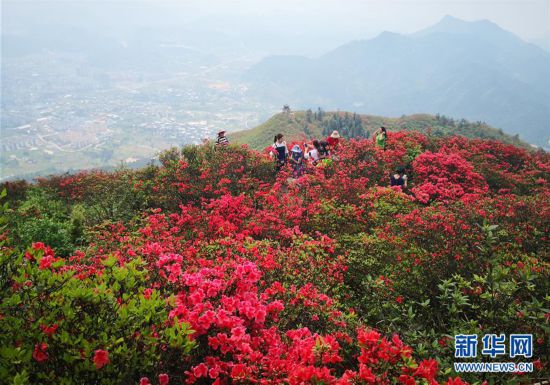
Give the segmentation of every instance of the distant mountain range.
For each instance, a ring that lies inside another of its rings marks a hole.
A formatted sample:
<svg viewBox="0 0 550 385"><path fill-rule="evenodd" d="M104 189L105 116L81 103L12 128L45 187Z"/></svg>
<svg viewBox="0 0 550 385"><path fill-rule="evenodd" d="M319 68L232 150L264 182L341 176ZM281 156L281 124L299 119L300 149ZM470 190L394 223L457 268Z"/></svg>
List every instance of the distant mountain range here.
<svg viewBox="0 0 550 385"><path fill-rule="evenodd" d="M269 56L248 70L245 77L253 94L280 104L290 103L293 108L321 107L329 109L339 109L379 115L396 116L419 113L436 113L488 123L533 144L549 148L550 132L550 54L539 47L525 41L487 20L467 22L447 15L438 24L410 35L385 32L370 40L355 41L337 48L318 58L313 59L299 56Z"/></svg>

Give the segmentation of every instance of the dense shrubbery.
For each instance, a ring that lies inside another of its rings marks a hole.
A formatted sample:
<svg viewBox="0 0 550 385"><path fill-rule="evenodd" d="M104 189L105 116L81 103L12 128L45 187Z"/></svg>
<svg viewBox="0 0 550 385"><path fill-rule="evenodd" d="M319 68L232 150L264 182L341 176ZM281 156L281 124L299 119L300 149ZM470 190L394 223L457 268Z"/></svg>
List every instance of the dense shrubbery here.
<svg viewBox="0 0 550 385"><path fill-rule="evenodd" d="M173 149L160 156L161 164L135 171L91 172L42 179L36 185L10 184L10 207L3 206L4 229L0 267L2 302L0 306L0 377L10 383L75 383L127 384L208 383L374 384L495 383L529 383L548 374L549 303L548 251L550 158L546 153L533 153L496 142L452 138L432 140L416 133L390 133L386 152L374 147L371 141L351 141L341 146L337 161L313 169L297 180L289 180L286 170L275 176L272 162L264 155L238 147L215 148L207 146ZM536 373L522 374L464 375L460 380L453 371L453 334L533 333ZM408 167L411 184L409 191L387 187L389 174L398 164Z"/></svg>

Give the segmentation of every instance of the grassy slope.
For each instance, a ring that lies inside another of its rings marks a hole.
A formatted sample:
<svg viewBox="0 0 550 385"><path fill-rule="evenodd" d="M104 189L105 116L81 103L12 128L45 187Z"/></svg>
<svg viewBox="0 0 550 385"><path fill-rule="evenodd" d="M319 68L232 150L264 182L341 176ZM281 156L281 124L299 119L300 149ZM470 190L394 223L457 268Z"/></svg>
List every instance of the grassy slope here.
<svg viewBox="0 0 550 385"><path fill-rule="evenodd" d="M500 130L491 127L485 124L468 123L464 127L460 128L457 121L454 127L451 123L445 125L438 121L435 116L426 114L416 114L395 118L391 118L369 115L360 115L364 128L371 134L381 126L385 126L391 131L413 130L425 133L431 130L430 134L434 136L444 136L456 134L471 138L486 138L493 139L523 147L528 145L518 139L504 133ZM276 133L283 133L286 140L303 139L306 135L303 130L306 125L306 115L304 111L297 111L290 114L278 113L262 124L252 129L231 134L230 140L237 143L246 144L255 149L262 149L271 144ZM322 130L321 122L314 120L307 125L311 133L310 138L321 138ZM324 120L330 119L332 115L337 113L343 116L346 112L326 112Z"/></svg>
<svg viewBox="0 0 550 385"><path fill-rule="evenodd" d="M289 141L293 139L301 139L307 137L303 131L306 122L305 113L300 111L289 114L278 113L262 124L254 128L244 131L240 131L230 135L230 141L242 144L247 144L254 149L262 149L273 143L274 136L279 133L285 134L285 140ZM321 127L312 123L309 127L316 137L320 137L322 131Z"/></svg>

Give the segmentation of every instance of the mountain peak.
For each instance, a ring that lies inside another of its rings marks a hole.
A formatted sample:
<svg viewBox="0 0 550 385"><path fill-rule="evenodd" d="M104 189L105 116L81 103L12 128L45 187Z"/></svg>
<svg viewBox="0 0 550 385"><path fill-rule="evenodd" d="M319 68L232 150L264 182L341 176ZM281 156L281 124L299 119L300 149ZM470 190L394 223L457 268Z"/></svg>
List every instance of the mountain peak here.
<svg viewBox="0 0 550 385"><path fill-rule="evenodd" d="M394 41L395 40L404 38L404 35L397 33L389 31L383 31L372 40L390 41Z"/></svg>
<svg viewBox="0 0 550 385"><path fill-rule="evenodd" d="M466 29L470 29L482 26L486 28L493 28L497 29L502 30L502 28L493 22L487 19L483 19L474 21L468 21L455 17L451 15L445 15L438 23L431 27L432 28L445 29L449 32L454 30L460 32Z"/></svg>
<svg viewBox="0 0 550 385"><path fill-rule="evenodd" d="M503 38L513 38L516 40L520 39L510 32L505 30L493 22L487 19L472 21L467 21L450 15L446 15L437 23L411 35L415 37L422 37L436 33L440 33L458 35L475 35L484 39L499 40Z"/></svg>
<svg viewBox="0 0 550 385"><path fill-rule="evenodd" d="M417 32L416 34L424 34L437 32L450 33L462 33L466 31L471 28L473 23L458 18L451 15L445 15L440 21L433 25L427 28Z"/></svg>
<svg viewBox="0 0 550 385"><path fill-rule="evenodd" d="M456 17L451 15L445 15L440 21L433 25L414 33L414 35L425 35L429 33L439 32L448 33L464 33L471 32L482 26L488 27L489 26L501 29L499 26L486 19L477 21L467 21Z"/></svg>
<svg viewBox="0 0 550 385"><path fill-rule="evenodd" d="M466 23L466 21L458 18L454 16L446 14L443 18L442 18L438 24L442 24L459 23Z"/></svg>

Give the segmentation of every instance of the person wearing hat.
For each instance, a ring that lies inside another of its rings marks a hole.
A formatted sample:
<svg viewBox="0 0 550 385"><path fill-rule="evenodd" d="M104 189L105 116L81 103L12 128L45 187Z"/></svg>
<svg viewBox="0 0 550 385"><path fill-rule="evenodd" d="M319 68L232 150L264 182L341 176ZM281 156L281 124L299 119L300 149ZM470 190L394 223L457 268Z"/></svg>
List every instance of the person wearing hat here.
<svg viewBox="0 0 550 385"><path fill-rule="evenodd" d="M219 132L218 131L218 136L216 141L216 145L222 145L224 146L229 144L229 141L226 135L225 136L226 132L227 131L223 130Z"/></svg>
<svg viewBox="0 0 550 385"><path fill-rule="evenodd" d="M303 152L301 148L298 144L295 144L291 150L290 161L293 167L293 174L295 178L296 178L302 175L303 169L303 158L304 160Z"/></svg>
<svg viewBox="0 0 550 385"><path fill-rule="evenodd" d="M327 142L330 148L333 149L337 147L339 143L340 138L341 138L338 131L336 130L335 129L327 139Z"/></svg>
<svg viewBox="0 0 550 385"><path fill-rule="evenodd" d="M390 186L399 186L402 188L407 188L407 176L405 173L405 169L403 166L399 166L391 176L390 174Z"/></svg>

